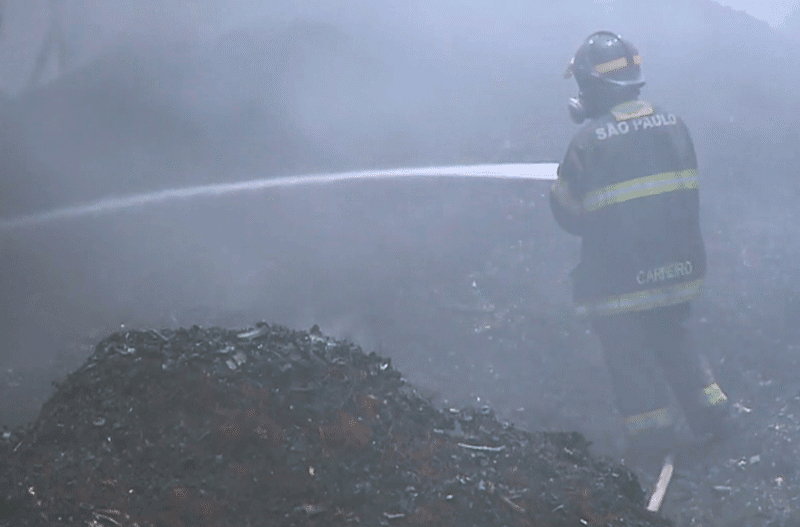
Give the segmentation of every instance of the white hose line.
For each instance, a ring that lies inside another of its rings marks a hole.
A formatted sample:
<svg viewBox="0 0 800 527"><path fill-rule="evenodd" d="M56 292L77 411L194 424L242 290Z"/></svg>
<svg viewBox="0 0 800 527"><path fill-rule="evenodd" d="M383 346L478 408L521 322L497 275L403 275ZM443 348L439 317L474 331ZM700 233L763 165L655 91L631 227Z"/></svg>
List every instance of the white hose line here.
<svg viewBox="0 0 800 527"><path fill-rule="evenodd" d="M35 214L21 216L0 220L0 232L8 232L22 228L40 225L55 221L75 218L188 199L219 196L278 187L290 187L316 185L352 181L409 178L454 177L467 178L533 180L555 180L558 163L493 164L392 169L268 178L238 182L168 189L120 197L111 197L84 204L60 208Z"/></svg>

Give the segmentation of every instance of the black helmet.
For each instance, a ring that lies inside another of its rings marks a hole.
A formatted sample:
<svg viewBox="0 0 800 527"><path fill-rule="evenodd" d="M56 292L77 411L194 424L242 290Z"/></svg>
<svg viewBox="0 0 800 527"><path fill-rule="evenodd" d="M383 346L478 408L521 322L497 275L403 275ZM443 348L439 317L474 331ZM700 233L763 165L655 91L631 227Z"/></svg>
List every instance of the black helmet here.
<svg viewBox="0 0 800 527"><path fill-rule="evenodd" d="M574 75L579 86L583 88L589 85L592 78L619 87L634 86L641 87L645 83L641 70L641 57L635 47L619 35L608 31L599 31L589 36L579 48L571 60L564 77L569 78Z"/></svg>

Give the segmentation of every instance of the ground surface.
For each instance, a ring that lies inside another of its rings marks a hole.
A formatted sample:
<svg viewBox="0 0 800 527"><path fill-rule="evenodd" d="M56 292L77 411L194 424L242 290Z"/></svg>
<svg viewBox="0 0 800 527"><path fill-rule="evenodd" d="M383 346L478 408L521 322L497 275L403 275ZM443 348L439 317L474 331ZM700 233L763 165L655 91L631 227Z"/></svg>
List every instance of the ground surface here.
<svg viewBox="0 0 800 527"><path fill-rule="evenodd" d="M530 430L582 429L597 442L590 455L614 454L615 427L602 374L594 367L574 374L568 387L547 360L525 372L508 372L488 364L474 368L450 356L449 368L470 368L470 384L450 391L449 401L428 391L437 401L433 407L383 359L321 336L273 328L267 335L245 340L228 330L192 330L119 334L104 341L90 360L61 382L32 428L7 430L1 443L8 469L4 488L27 506L4 525L58 525L58 518L102 521L105 510L128 510L131 517L157 525L213 525L222 518L239 518L251 513L246 497L265 489L252 478L278 468L298 473L280 475L281 485L313 467L318 476L299 483L279 504L265 504L256 513L286 515L284 525L354 523L356 517L397 524L424 524L445 511L461 525L484 520L494 525L553 525L575 513L600 526L645 497L639 485L649 490L655 475L630 466L639 481L629 480L627 470L588 458L585 443L575 434L529 435L502 424L510 416ZM679 464L662 512L680 526L789 526L797 524L800 393L793 356L768 359L733 357L718 365L720 376L742 379L732 396L740 421L737 435L688 465ZM46 394L45 381L57 371L54 367L50 375L6 372L3 389L5 401L27 401L26 390ZM560 326L541 330L553 339L547 346L563 345L569 331L581 333L565 319ZM745 332L720 331L715 342L740 347ZM384 501L348 496L347 492L374 492L388 484ZM529 407L508 407L518 389L532 394ZM524 375L536 385L497 387L498 381ZM496 397L498 406L463 410L459 403L482 403ZM584 487L592 489L601 505L580 500ZM502 452L471 450L458 444L504 447ZM448 365L431 363L429 374L435 378ZM296 446L270 456L279 444ZM236 499L224 493L223 488L236 488ZM463 518L453 514L459 510L470 510ZM513 474L527 482L510 483ZM498 490L487 491L491 477ZM43 510L49 521L36 520ZM126 525L121 512L114 520Z"/></svg>
<svg viewBox="0 0 800 527"><path fill-rule="evenodd" d="M570 284L567 273L576 260L576 241L555 229L546 204L546 187L438 184L339 189L317 194L288 192L260 200L192 207L105 218L102 229L95 220L38 230L7 241L3 249L20 257L10 276L22 279L17 301L20 357L2 377L2 421L11 424L31 420L54 391L50 384L82 366L102 337L118 329L121 322L140 329L197 325L241 328L263 319L302 329L318 323L326 334L346 337L386 358L440 409L489 406L499 421L513 422L517 428L534 432L579 431L591 441L590 454L615 457L621 435L597 341L569 309ZM711 266L706 291L695 306L693 324L698 347L708 356L738 415L738 433L700 457L679 464L662 512L678 526L793 526L800 523L794 512L800 495L800 407L797 355L800 344L800 294L795 283L797 222L778 210L763 210L753 216L731 199L722 208L705 207L704 227ZM655 473L632 466L642 486L649 491ZM325 425L335 424L336 413L321 418ZM32 257L47 254L47 265ZM109 314L104 320L86 314Z"/></svg>

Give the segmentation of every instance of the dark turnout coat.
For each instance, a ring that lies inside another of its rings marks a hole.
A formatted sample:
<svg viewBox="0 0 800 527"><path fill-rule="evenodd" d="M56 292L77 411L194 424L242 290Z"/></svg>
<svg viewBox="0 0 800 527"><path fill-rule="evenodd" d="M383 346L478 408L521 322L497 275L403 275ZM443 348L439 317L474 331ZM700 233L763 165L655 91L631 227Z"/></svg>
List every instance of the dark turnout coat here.
<svg viewBox="0 0 800 527"><path fill-rule="evenodd" d="M699 295L706 268L706 254L699 224L699 190L696 157L691 137L684 123L675 115L642 100L633 100L614 107L606 114L583 125L570 144L550 194L551 209L556 220L563 229L582 238L581 262L573 272L575 302L578 312L590 316L598 316L651 309L686 302Z"/></svg>

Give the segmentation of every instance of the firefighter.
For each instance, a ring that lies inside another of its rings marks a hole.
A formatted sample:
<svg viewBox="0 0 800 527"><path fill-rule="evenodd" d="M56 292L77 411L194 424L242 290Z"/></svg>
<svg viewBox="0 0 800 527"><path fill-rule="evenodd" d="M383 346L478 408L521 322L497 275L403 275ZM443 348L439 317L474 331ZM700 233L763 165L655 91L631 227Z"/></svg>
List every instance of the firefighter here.
<svg viewBox="0 0 800 527"><path fill-rule="evenodd" d="M561 228L581 238L581 261L572 274L577 313L587 316L602 345L605 362L611 377L616 406L623 419L629 454L638 450L661 454L677 446L674 411L670 408L670 386L696 439L705 443L725 432L728 400L703 357L694 350L687 324L690 314L690 302L700 294L706 267L705 249L699 222L699 178L693 142L683 121L671 111L638 98L643 83L640 54L632 44L613 32L600 31L588 36L574 55L564 76L576 78L580 95L569 102L569 112L575 124L583 124L570 143L550 194L551 211Z"/></svg>

